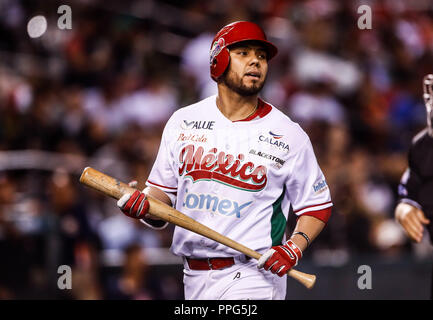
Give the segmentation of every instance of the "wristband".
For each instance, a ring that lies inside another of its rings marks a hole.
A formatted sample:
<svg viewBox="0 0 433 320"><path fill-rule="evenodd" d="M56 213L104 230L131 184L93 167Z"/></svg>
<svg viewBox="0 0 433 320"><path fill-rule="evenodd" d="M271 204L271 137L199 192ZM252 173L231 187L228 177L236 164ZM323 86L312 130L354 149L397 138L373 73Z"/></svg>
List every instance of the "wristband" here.
<svg viewBox="0 0 433 320"><path fill-rule="evenodd" d="M307 242L307 246L309 246L310 242L310 240L308 236L304 233L299 231L295 232L291 235L293 236L297 234L302 235L300 236L304 237Z"/></svg>

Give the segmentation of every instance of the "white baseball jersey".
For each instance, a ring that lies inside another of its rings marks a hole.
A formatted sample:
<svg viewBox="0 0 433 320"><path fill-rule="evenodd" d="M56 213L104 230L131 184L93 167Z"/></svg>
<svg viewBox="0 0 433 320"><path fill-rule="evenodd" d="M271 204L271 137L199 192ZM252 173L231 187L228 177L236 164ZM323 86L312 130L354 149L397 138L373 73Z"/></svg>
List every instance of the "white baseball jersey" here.
<svg viewBox="0 0 433 320"><path fill-rule="evenodd" d="M329 190L324 176L317 162L310 140L305 132L278 109L260 99L257 111L246 119L239 121L231 121L221 113L216 104L216 96L212 96L197 103L177 110L171 117L165 126L158 154L146 184L176 195L175 208L199 222L224 235L258 252L263 252L272 246L282 244L290 205L296 215L311 215L326 222L330 216L332 204ZM176 255L198 258L238 256L239 252L200 235L176 226L173 237L171 251Z"/></svg>

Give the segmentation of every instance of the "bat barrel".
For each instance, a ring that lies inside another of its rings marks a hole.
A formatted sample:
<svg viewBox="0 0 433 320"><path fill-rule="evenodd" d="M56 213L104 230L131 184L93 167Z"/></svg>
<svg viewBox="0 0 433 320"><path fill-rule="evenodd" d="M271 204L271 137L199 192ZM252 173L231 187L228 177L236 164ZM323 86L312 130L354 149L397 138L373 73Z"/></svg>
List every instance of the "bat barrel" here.
<svg viewBox="0 0 433 320"><path fill-rule="evenodd" d="M124 194L128 193L132 193L136 190L130 187L126 184L101 172L90 167L86 167L83 171L80 177L80 182L109 196L117 200L121 198Z"/></svg>

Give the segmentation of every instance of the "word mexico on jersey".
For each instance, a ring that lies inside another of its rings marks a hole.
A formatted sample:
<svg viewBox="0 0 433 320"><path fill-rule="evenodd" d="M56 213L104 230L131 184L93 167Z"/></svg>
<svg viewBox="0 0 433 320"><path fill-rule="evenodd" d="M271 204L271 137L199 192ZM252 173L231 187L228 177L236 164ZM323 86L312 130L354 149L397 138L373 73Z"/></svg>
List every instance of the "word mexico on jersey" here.
<svg viewBox="0 0 433 320"><path fill-rule="evenodd" d="M208 153L204 155L204 148L200 146L194 153L194 145L191 144L186 146L181 150L179 160L181 164L179 171L179 175L191 179L194 183L198 181L214 181L239 189L252 192L256 192L261 190L266 186L267 180L267 168L261 165L257 166L252 162L243 163L245 158L244 154L240 154L236 157L222 151L218 153L217 147L210 149Z"/></svg>

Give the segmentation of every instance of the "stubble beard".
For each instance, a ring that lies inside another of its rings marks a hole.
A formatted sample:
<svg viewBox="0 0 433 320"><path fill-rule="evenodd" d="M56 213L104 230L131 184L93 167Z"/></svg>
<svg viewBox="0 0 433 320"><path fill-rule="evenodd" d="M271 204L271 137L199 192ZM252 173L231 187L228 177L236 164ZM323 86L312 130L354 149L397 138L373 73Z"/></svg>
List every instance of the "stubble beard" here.
<svg viewBox="0 0 433 320"><path fill-rule="evenodd" d="M237 75L230 71L227 71L222 77L222 81L228 88L242 96L247 97L256 95L261 91L264 86L266 78L265 80L260 83L256 82L251 86L246 86L243 82L241 77L240 79Z"/></svg>

